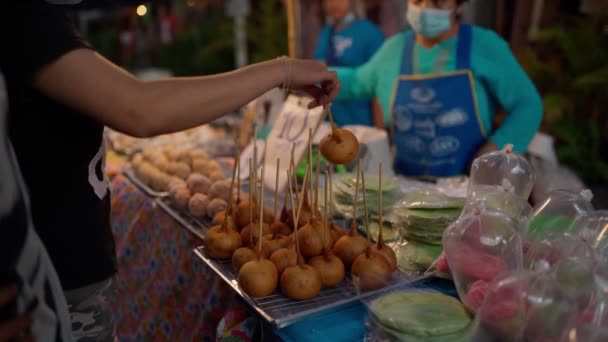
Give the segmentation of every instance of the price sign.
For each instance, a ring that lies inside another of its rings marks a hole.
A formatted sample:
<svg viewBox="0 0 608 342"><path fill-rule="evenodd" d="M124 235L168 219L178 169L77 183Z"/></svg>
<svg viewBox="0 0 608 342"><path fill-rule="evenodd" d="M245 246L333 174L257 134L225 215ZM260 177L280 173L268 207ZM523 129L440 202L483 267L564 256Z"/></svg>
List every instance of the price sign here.
<svg viewBox="0 0 608 342"><path fill-rule="evenodd" d="M276 160L280 158L279 183L278 191L282 191L288 181L286 177L286 171L289 167L292 149L295 143L294 162L296 167L306 154L308 145L309 131L312 127L313 137L324 117L325 111L320 107L310 110L306 108L311 99L304 99L300 97L291 95L286 101L266 140L267 145L266 150L267 155L266 159L264 185L269 189L275 191ZM248 159L254 157L251 145L243 153L241 159L241 178L246 179L248 175L249 163ZM262 161L263 157L264 143L258 143L258 161Z"/></svg>

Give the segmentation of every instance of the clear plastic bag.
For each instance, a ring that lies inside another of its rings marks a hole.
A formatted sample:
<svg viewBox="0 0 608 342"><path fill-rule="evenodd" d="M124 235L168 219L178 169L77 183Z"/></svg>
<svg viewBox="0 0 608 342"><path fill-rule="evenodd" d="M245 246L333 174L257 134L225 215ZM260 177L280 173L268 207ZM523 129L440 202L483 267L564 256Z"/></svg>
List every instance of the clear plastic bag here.
<svg viewBox="0 0 608 342"><path fill-rule="evenodd" d="M397 291L377 297L366 302L369 309L370 316L367 323L370 333L366 340L373 341L395 340L399 341L464 342L468 340L468 336L472 322L472 319L464 306L455 298L430 290L405 289Z"/></svg>
<svg viewBox="0 0 608 342"><path fill-rule="evenodd" d="M518 226L516 222L501 211L483 208L474 212L464 215L447 228L443 237L443 245L451 273L460 297L464 304L472 311L476 311L483 301L482 290L497 276L505 271L519 270L523 268L522 239L518 231Z"/></svg>
<svg viewBox="0 0 608 342"><path fill-rule="evenodd" d="M513 186L513 192L525 199L529 197L534 186L535 180L535 174L531 165L522 155L512 152L512 145L506 145L502 150L493 152L480 156L472 164L470 175L469 196L479 186L487 185L502 186L506 180Z"/></svg>
<svg viewBox="0 0 608 342"><path fill-rule="evenodd" d="M485 295L485 300L477 313L472 331L471 341L503 341L507 342L532 341L561 341L567 332L564 328L572 325L576 317L577 307L575 300L549 273L535 273L528 271L516 271L501 275L489 286Z"/></svg>
<svg viewBox="0 0 608 342"><path fill-rule="evenodd" d="M439 278L451 280L453 279L446 255L443 250L439 256L431 265L425 272L425 275L433 276Z"/></svg>
<svg viewBox="0 0 608 342"><path fill-rule="evenodd" d="M598 210L586 214L578 219L575 223L575 230L582 240L588 242L594 249L603 244L603 240L608 239L608 210Z"/></svg>
<svg viewBox="0 0 608 342"><path fill-rule="evenodd" d="M464 207L465 201L463 198L451 197L439 192L431 191L421 191L417 192L410 192L404 195L402 199L395 205L409 209L456 209Z"/></svg>
<svg viewBox="0 0 608 342"><path fill-rule="evenodd" d="M542 271L548 271L551 269L564 258L583 258L590 261L593 257L593 252L590 246L578 236L573 234L550 230L539 233L534 239L524 242L524 255L525 265L527 268Z"/></svg>
<svg viewBox="0 0 608 342"><path fill-rule="evenodd" d="M502 186L488 185L479 186L471 192L464 208L463 213L468 213L479 207L483 207L502 211L517 222L519 228L518 230L523 236L527 233L527 229L532 215L533 209L527 200L514 193L514 188L504 184L506 180Z"/></svg>
<svg viewBox="0 0 608 342"><path fill-rule="evenodd" d="M574 230L577 220L594 210L591 201L593 196L590 190L585 190L579 193L563 190L557 190L551 192L541 201L535 205L528 233L531 238L534 238L547 229L562 232L570 232Z"/></svg>

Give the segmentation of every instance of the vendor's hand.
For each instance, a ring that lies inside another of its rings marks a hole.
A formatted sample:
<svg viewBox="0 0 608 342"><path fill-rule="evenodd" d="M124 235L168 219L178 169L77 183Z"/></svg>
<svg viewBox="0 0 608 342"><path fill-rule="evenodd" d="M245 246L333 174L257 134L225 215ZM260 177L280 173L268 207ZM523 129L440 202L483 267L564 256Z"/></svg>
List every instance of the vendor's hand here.
<svg viewBox="0 0 608 342"><path fill-rule="evenodd" d="M31 314L25 314L11 320L0 322L0 342L17 341L34 341L33 337L30 332L30 328L32 324L32 319ZM0 288L0 309L9 303L17 296L18 288L14 285Z"/></svg>
<svg viewBox="0 0 608 342"><path fill-rule="evenodd" d="M476 158L490 152L498 151L499 149L497 145L490 141L488 141L479 149L475 156L475 158Z"/></svg>
<svg viewBox="0 0 608 342"><path fill-rule="evenodd" d="M288 81L291 89L303 91L315 99L309 104L309 108L313 108L317 106L327 106L337 95L340 88L340 84L336 71L329 71L327 65L321 62L311 60L289 59L289 69Z"/></svg>

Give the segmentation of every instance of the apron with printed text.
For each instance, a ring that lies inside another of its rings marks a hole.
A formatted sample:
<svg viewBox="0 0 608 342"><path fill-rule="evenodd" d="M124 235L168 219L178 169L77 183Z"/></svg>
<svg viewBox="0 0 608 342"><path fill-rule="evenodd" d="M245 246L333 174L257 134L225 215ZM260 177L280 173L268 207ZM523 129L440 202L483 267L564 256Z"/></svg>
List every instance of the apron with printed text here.
<svg viewBox="0 0 608 342"><path fill-rule="evenodd" d="M470 25L460 25L456 56L456 70L452 72L426 75L416 75L413 70L415 35L410 33L406 39L400 75L396 83L392 104L393 126L393 140L395 147L394 169L396 173L411 176L447 177L462 174L478 149L486 139L477 106L473 75L470 69L470 62L472 31Z"/></svg>

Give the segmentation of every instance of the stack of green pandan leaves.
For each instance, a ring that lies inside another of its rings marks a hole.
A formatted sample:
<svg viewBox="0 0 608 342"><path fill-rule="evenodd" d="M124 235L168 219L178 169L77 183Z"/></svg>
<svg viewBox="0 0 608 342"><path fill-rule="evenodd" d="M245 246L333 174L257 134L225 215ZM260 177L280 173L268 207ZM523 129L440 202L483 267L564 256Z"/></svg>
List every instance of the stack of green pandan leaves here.
<svg viewBox="0 0 608 342"><path fill-rule="evenodd" d="M333 196L334 206L336 213L346 218L352 218L355 195L356 179L356 175L352 174L347 174L338 177L333 183ZM362 185L359 183L360 189L366 191L367 204L370 220L378 219L379 199L379 194L378 189L379 181L377 175L365 175L366 181L366 189L361 189ZM397 179L392 177L382 177L383 204L383 209L387 215L391 207L399 200L402 195L399 184ZM365 213L363 202L363 196L359 193L356 217L358 219L363 218Z"/></svg>
<svg viewBox="0 0 608 342"><path fill-rule="evenodd" d="M406 194L392 210L389 219L394 228L398 230L401 236L406 241L401 241L396 251L401 268L412 271L422 271L427 270L442 251L441 242L443 233L447 226L460 216L464 203L464 199L449 197L440 192L414 192Z"/></svg>
<svg viewBox="0 0 608 342"><path fill-rule="evenodd" d="M407 194L391 211L390 220L396 228L400 230L401 235L408 240L434 245L441 245L441 241L443 232L449 224L459 217L462 211L464 204L464 199L454 198L449 197L440 193L421 192Z"/></svg>
<svg viewBox="0 0 608 342"><path fill-rule="evenodd" d="M454 298L440 293L417 291L394 292L378 298L370 304L370 312L372 316L372 322L375 328L401 341L424 342L462 342L467 341L472 323L472 319L463 305Z"/></svg>

